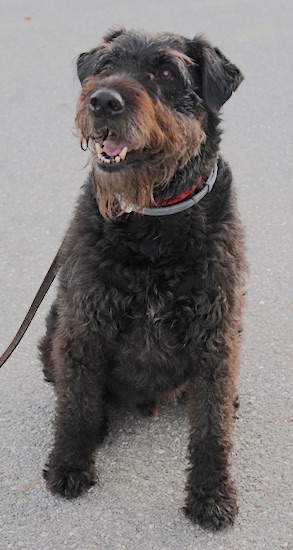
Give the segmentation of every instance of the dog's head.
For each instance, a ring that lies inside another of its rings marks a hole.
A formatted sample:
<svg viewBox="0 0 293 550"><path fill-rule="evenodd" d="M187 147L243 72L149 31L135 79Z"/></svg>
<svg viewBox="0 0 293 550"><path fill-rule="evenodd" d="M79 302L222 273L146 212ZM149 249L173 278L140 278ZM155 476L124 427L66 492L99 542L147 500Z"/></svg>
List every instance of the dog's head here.
<svg viewBox="0 0 293 550"><path fill-rule="evenodd" d="M81 95L77 107L76 124L82 143L86 143L93 151L94 178L100 211L105 217L120 213L131 203L136 203L142 209L152 203L154 190L158 186L167 186L177 172L198 156L208 138L206 134L208 118L216 116L221 107L236 89L242 80L242 74L218 49L212 47L202 36L191 40L170 33L147 35L131 31L119 30L107 34L100 45L88 52L80 55L77 62L78 75L82 85Z"/></svg>

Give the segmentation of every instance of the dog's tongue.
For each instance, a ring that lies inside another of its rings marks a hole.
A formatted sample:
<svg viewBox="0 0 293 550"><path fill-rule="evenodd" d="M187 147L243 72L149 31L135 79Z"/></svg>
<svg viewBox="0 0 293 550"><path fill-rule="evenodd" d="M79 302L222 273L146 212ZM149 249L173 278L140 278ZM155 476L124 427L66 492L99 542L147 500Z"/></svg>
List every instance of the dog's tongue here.
<svg viewBox="0 0 293 550"><path fill-rule="evenodd" d="M103 151L109 156L117 156L121 152L123 148L127 147L128 152L133 150L135 147L131 144L128 142L119 139L113 136L109 137L107 137L107 138L103 143Z"/></svg>

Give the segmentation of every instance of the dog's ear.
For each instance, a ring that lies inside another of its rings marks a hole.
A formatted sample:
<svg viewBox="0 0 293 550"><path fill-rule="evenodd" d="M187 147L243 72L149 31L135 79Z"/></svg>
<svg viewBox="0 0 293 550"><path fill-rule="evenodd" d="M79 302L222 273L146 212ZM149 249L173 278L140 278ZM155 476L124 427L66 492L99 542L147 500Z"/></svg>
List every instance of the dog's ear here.
<svg viewBox="0 0 293 550"><path fill-rule="evenodd" d="M97 58L97 54L100 49L99 47L93 49L88 52L82 53L79 56L77 60L77 71L78 77L81 83L82 83L85 78L90 75L94 74L94 69L96 64Z"/></svg>
<svg viewBox="0 0 293 550"><path fill-rule="evenodd" d="M212 112L216 113L229 98L238 87L244 78L240 70L226 58L218 48L214 48L204 37L196 37L193 41L193 49L196 53L194 57L199 66L201 74L202 99L206 105Z"/></svg>

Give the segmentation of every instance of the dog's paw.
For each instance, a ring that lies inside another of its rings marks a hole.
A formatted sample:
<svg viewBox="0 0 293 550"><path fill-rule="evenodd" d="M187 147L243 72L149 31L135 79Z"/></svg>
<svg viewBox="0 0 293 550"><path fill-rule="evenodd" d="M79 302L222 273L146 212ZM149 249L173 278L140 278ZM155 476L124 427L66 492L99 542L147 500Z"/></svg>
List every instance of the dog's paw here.
<svg viewBox="0 0 293 550"><path fill-rule="evenodd" d="M236 499L236 491L232 488L228 495L226 487L223 493L220 489L217 493L210 495L199 495L195 497L192 495L187 498L186 506L184 509L185 514L196 523L205 529L213 531L218 531L232 525L237 514L238 510Z"/></svg>
<svg viewBox="0 0 293 550"><path fill-rule="evenodd" d="M48 489L54 494L58 494L66 498L70 499L78 497L83 492L95 484L95 473L93 464L92 463L88 469L81 470L61 463L55 464L49 463L45 465L43 472L43 476L46 480Z"/></svg>

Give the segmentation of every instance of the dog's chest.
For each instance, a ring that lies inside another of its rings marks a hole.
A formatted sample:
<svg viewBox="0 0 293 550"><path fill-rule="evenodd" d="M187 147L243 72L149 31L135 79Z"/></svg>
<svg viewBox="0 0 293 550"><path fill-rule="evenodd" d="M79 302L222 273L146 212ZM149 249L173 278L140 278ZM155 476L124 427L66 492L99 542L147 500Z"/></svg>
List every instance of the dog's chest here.
<svg viewBox="0 0 293 550"><path fill-rule="evenodd" d="M123 267L116 264L103 278L100 293L100 300L97 313L98 317L102 322L101 326L106 338L114 342L120 354L134 357L141 362L161 363L169 360L176 349L177 356L187 345L194 327L195 312L194 301L194 296L191 290L186 290L186 279L194 278L194 274L186 274L183 270L172 268L160 269L153 267L146 268L135 265Z"/></svg>
<svg viewBox="0 0 293 550"><path fill-rule="evenodd" d="M150 274L145 273L143 277L136 278L135 287L128 283L128 292L113 295L111 310L112 314L107 323L108 329L107 339L115 358L112 374L112 383L118 385L117 391L122 392L122 387L133 388L134 392L147 392L163 390L173 386L175 387L185 381L188 352L188 342L191 337L193 313L191 303L189 308L187 299L178 299L173 288L177 282L173 280L158 280ZM112 339L109 343L109 333L114 326L116 331L112 335Z"/></svg>
<svg viewBox="0 0 293 550"><path fill-rule="evenodd" d="M106 235L107 245L104 240L99 249L99 263L97 271L98 287L94 302L96 307L97 320L105 338L114 342L120 353L134 354L142 360L151 356L153 361L168 360L174 349L179 353L188 343L194 333L196 313L196 305L200 281L198 256L195 260L187 249L189 238L183 225L179 234L184 234L182 239L177 236L180 228L155 226L154 222L145 228L116 224L111 225Z"/></svg>

